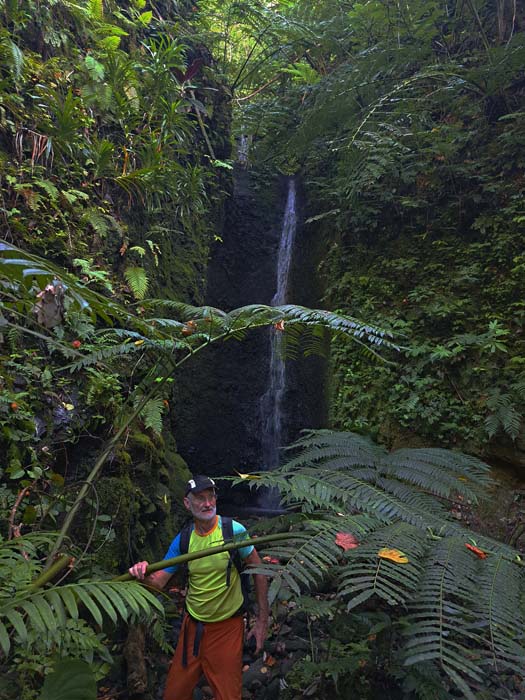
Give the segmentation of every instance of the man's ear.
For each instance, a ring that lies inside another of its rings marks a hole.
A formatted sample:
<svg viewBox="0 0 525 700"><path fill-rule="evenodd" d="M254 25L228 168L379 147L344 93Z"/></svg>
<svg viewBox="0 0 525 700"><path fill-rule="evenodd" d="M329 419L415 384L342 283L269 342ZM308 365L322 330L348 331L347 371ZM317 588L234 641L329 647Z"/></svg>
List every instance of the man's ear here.
<svg viewBox="0 0 525 700"><path fill-rule="evenodd" d="M184 497L183 501L184 505L187 510L191 510L191 506L190 501L188 497Z"/></svg>

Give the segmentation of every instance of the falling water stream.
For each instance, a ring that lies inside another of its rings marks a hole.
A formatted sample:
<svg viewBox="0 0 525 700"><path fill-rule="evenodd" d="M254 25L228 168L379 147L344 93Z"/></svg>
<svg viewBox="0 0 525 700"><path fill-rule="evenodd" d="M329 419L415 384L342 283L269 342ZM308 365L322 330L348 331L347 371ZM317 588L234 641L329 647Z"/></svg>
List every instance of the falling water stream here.
<svg viewBox="0 0 525 700"><path fill-rule="evenodd" d="M281 355L282 336L278 330L271 329L271 333L268 382L267 389L260 401L260 411L262 431L262 461L264 469L270 470L279 465L279 451L283 441L283 427L284 411L283 400L286 387L286 367ZM296 200L296 188L294 179L290 179L288 185L288 193L283 220L276 267L277 277L276 291L270 304L276 306L288 303L288 296L289 275L294 241L297 225ZM274 495L268 494L265 505L276 505Z"/></svg>

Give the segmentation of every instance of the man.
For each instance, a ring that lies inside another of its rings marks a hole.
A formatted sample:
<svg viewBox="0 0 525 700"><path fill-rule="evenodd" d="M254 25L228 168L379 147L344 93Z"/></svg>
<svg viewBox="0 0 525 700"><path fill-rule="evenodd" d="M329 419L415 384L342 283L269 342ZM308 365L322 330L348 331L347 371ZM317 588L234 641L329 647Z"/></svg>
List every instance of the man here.
<svg viewBox="0 0 525 700"><path fill-rule="evenodd" d="M242 689L242 655L244 635L244 619L239 612L243 604L240 576L235 566L228 567L231 555L226 551L189 562L189 583L186 601L186 610L176 650L167 678L164 700L192 700L194 688L203 672L214 693L215 700L240 700ZM206 476L196 475L186 485L184 505L194 518L188 550L194 552L223 544L222 519L216 512L216 499L215 482ZM246 637L255 639L256 653L262 649L268 627L267 581L263 575L253 574L258 610L257 619ZM178 567L169 567L145 577L148 562L142 561L128 569L131 575L160 590L165 586ZM252 545L238 549L245 565L258 566L262 561ZM165 560L180 555L181 532L170 545ZM246 530L240 523L233 521L233 535L242 537Z"/></svg>

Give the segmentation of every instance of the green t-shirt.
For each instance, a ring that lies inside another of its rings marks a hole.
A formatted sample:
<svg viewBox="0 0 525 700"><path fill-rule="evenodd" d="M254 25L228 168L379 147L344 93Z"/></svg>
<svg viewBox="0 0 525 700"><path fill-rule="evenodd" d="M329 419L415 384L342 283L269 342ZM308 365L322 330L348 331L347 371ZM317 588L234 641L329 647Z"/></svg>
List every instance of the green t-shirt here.
<svg viewBox="0 0 525 700"><path fill-rule="evenodd" d="M218 622L232 617L241 607L243 603L243 596L241 587L240 576L234 564L230 568L230 585L227 587L227 569L230 557L228 552L223 552L188 562L189 574L189 585L186 601L188 612L196 619L205 622ZM188 551L192 553L223 544L224 540L220 515L215 526L207 535L199 535L194 529L191 533ZM172 543L165 558L174 557L180 555L180 534ZM240 523L233 521L233 533L235 537L242 536L248 537L248 533ZM239 548L240 555L243 560L253 551L253 546ZM169 567L165 570L173 573L177 567Z"/></svg>

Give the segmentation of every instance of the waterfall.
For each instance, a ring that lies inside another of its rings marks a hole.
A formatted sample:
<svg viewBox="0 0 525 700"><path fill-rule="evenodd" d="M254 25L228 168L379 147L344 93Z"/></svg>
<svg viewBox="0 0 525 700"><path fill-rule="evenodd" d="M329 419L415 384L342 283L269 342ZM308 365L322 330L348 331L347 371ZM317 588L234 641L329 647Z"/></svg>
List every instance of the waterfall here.
<svg viewBox="0 0 525 700"><path fill-rule="evenodd" d="M281 355L282 336L280 331L272 328L271 333L268 382L267 389L260 401L260 411L262 431L262 462L265 469L270 470L279 465L279 450L283 441L283 424L284 412L283 399L286 386L286 367ZM276 269L277 280L276 291L270 303L274 306L288 303L287 295L293 246L297 225L295 180L289 179L288 192L281 232ZM269 494L264 505L275 505L276 498Z"/></svg>
<svg viewBox="0 0 525 700"><path fill-rule="evenodd" d="M252 136L242 133L238 140L237 147L237 162L240 166L244 168L248 168L249 162L249 152L251 144Z"/></svg>

